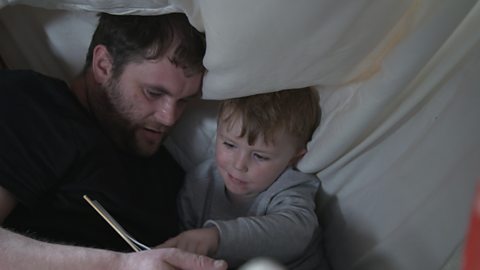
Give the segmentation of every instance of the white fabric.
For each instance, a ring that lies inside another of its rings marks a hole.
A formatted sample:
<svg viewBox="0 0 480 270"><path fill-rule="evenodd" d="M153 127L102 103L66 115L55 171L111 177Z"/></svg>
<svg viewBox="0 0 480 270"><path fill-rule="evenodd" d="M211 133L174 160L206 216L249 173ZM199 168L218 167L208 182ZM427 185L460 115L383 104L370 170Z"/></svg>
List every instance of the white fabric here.
<svg viewBox="0 0 480 270"><path fill-rule="evenodd" d="M204 62L209 71L204 80L204 99L218 99L315 84L319 92L324 113L322 122L309 145L309 151L299 165L301 170L318 174L328 197L323 198L320 209L326 228L328 254L335 269L381 270L443 269L454 252L458 252L465 234L474 187L480 178L480 75L480 2L476 0L431 0L385 1L286 0L242 1L229 0L181 1L66 1L1 1L0 7L20 3L70 11L48 10L19 6L10 6L0 10L0 53L10 67L30 67L67 80L80 70L88 43L95 24L95 15L91 11L104 11L123 14L157 14L183 10L197 28L206 31L207 53ZM215 125L216 100L197 103L189 110L168 141L168 146L187 170L212 154Z"/></svg>
<svg viewBox="0 0 480 270"><path fill-rule="evenodd" d="M99 0L40 0L42 1L34 0L0 0L0 8L10 5L29 5L43 8L56 9L78 10L93 11L97 12L99 11L103 11L116 14L142 14L144 15L159 14L178 11L183 11L178 5L174 5L169 2L174 2L176 1L160 0L145 0L127 1L105 0L97 1Z"/></svg>

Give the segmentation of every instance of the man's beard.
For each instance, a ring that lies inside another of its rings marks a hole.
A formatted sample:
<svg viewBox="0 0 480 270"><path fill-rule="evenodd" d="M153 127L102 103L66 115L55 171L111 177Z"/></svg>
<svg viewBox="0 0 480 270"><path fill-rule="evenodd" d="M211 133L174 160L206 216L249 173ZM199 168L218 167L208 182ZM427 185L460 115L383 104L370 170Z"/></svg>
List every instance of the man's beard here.
<svg viewBox="0 0 480 270"><path fill-rule="evenodd" d="M111 79L105 85L91 91L90 95L92 100L89 102L92 110L100 125L104 131L114 142L120 149L131 154L146 157L153 155L158 149L161 143L151 145L147 147L138 140L136 136L136 131L143 128L143 122L139 120L135 119L135 109L132 103L128 103L125 97L122 96L120 87L116 79Z"/></svg>

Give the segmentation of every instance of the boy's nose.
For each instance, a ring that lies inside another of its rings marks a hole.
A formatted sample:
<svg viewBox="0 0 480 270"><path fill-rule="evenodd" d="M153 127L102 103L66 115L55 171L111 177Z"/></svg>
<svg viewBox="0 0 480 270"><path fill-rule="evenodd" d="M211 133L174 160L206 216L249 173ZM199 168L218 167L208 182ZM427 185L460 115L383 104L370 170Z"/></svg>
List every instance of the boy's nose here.
<svg viewBox="0 0 480 270"><path fill-rule="evenodd" d="M247 167L248 162L247 161L247 157L242 153L241 153L235 157L234 162L233 164L235 169L239 171L244 172L248 171L248 165Z"/></svg>

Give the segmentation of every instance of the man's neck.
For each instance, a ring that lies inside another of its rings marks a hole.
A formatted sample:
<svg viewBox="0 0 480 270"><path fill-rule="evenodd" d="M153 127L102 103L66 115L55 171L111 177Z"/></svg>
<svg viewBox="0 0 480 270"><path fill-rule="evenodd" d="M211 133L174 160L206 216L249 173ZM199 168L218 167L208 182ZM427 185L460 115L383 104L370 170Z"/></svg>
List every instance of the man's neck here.
<svg viewBox="0 0 480 270"><path fill-rule="evenodd" d="M90 111L90 108L88 100L88 92L89 87L88 85L90 79L91 81L91 75L92 74L87 71L79 75L72 80L70 84L70 89L77 99L85 109L85 110Z"/></svg>

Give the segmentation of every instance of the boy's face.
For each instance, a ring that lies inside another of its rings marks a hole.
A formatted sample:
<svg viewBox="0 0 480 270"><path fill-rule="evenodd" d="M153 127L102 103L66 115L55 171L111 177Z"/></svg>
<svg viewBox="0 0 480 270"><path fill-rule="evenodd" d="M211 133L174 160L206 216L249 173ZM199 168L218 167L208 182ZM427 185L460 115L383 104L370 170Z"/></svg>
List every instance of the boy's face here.
<svg viewBox="0 0 480 270"><path fill-rule="evenodd" d="M217 130L216 145L216 162L220 173L223 178L226 187L230 194L243 197L253 196L263 191L271 185L289 165L292 165L304 152L304 150L298 150L296 141L293 136L284 132L276 132L274 138L274 143L265 144L263 136L258 136L253 145L249 145L246 136L240 137L242 122L238 119L233 119L234 123L231 129L227 130L226 125L220 122Z"/></svg>

